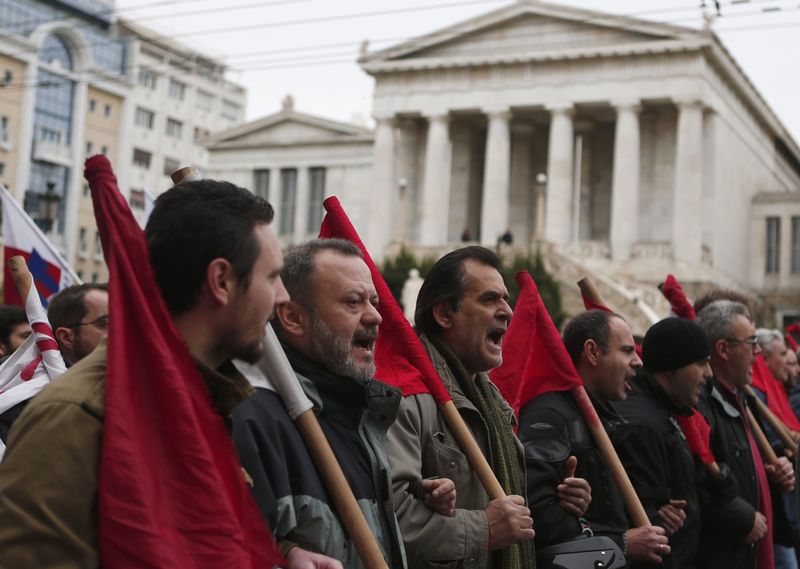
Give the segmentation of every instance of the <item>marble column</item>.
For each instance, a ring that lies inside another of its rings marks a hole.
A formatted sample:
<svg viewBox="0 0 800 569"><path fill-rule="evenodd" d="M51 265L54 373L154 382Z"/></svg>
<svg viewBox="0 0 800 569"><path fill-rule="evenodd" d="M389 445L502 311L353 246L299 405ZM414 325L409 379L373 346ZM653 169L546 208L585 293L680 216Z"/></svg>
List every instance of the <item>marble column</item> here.
<svg viewBox="0 0 800 569"><path fill-rule="evenodd" d="M423 183L421 199L421 212L419 244L424 246L441 245L447 243L447 236L449 212L449 172L451 164L449 133L449 116L445 113L428 116L429 121L426 146Z"/></svg>
<svg viewBox="0 0 800 569"><path fill-rule="evenodd" d="M481 204L481 219L480 240L482 244L489 246L495 246L498 240L509 228L510 181L510 133L509 122L512 114L507 110L488 112L488 127L484 171L483 190Z"/></svg>
<svg viewBox="0 0 800 569"><path fill-rule="evenodd" d="M638 100L613 103L617 111L612 178L610 241L612 260L623 260L629 258L633 246L638 239L639 209L640 143L639 113L641 109Z"/></svg>
<svg viewBox="0 0 800 569"><path fill-rule="evenodd" d="M677 137L673 198L672 243L674 256L676 260L692 263L700 263L702 256L702 213L703 167L703 106L699 100L678 101Z"/></svg>
<svg viewBox="0 0 800 569"><path fill-rule="evenodd" d="M569 242L571 234L571 227L573 192L573 107L569 104L548 107L551 113L548 153L545 234L545 239L559 245L565 245Z"/></svg>
<svg viewBox="0 0 800 569"><path fill-rule="evenodd" d="M367 245L372 258L382 259L386 248L391 238L395 207L397 201L396 197L395 160L395 138L394 134L395 122L393 117L381 117L376 119L375 135L373 149L372 193L369 200L370 208Z"/></svg>
<svg viewBox="0 0 800 569"><path fill-rule="evenodd" d="M308 213L310 202L310 178L308 165L303 164L297 166L297 174L295 194L294 228L292 238L292 244L298 244L304 242L307 238L309 234L313 235L317 233L319 228L307 227L308 217Z"/></svg>

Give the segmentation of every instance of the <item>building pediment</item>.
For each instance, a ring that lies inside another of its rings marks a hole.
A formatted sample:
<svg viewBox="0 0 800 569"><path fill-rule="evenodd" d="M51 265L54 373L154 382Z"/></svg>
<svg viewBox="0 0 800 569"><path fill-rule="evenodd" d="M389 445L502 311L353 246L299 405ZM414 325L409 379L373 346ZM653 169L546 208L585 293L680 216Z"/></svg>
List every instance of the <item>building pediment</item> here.
<svg viewBox="0 0 800 569"><path fill-rule="evenodd" d="M553 58L561 54L565 57L572 57L583 52L588 56L596 52L606 53L618 47L624 52L641 49L670 49L680 45L693 46L705 41L704 34L695 30L603 13L529 0L523 0L512 5L384 50L365 55L360 60L367 72L379 72L383 70L411 68L417 65L422 67L477 64L498 62L504 58L516 61L541 57Z"/></svg>
<svg viewBox="0 0 800 569"><path fill-rule="evenodd" d="M209 148L221 148L310 144L371 140L372 135L369 129L356 125L334 121L290 110L285 110L280 112L213 135L209 139L208 144Z"/></svg>

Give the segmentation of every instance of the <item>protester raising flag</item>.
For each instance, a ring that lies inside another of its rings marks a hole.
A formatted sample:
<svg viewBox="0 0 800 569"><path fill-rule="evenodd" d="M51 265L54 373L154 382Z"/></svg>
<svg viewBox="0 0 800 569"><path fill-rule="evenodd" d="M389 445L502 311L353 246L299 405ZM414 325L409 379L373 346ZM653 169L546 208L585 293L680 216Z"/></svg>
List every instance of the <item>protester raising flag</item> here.
<svg viewBox="0 0 800 569"><path fill-rule="evenodd" d="M57 345L46 313L41 303L39 295L33 285L33 279L21 255L10 259L8 263L10 269L11 279L6 281L6 290L10 288L12 280L17 286L19 294L26 299L25 311L33 332L26 340L0 367L0 414L33 397L51 382L66 371L66 366ZM2 459L6 446L0 441L0 461Z"/></svg>
<svg viewBox="0 0 800 569"><path fill-rule="evenodd" d="M110 323L105 388L105 412L98 492L101 566L109 567L207 567L270 568L283 562L245 483L236 453L188 350L171 319L151 271L145 237L120 192L110 164L103 155L87 160L85 176L90 186L97 224L110 273L109 292Z"/></svg>
<svg viewBox="0 0 800 569"><path fill-rule="evenodd" d="M544 393L555 391L570 391L624 499L631 518L637 527L650 525L647 515L620 461L562 341L554 324L547 311L534 280L527 271L520 271L515 276L520 292L511 322L503 343L503 364L490 372L490 377L503 393L513 394L506 399L517 415L526 404Z"/></svg>
<svg viewBox="0 0 800 569"><path fill-rule="evenodd" d="M2 205L2 227L4 243L4 283L11 283L13 278L8 267L8 261L14 256L22 256L26 262L40 296L42 303L46 306L48 299L59 290L82 282L74 272L64 258L14 198L6 188L0 185L0 201ZM3 303L23 306L23 296L12 286L5 286Z"/></svg>
<svg viewBox="0 0 800 569"><path fill-rule="evenodd" d="M336 197L332 196L322 202L327 212L318 235L322 238L342 238L350 241L358 246L370 271L379 299L378 310L382 318L375 350L376 378L401 389L404 396L428 393L434 398L446 422L491 499L503 497L505 493L463 419L452 402L451 396L441 381L419 339L414 332Z"/></svg>

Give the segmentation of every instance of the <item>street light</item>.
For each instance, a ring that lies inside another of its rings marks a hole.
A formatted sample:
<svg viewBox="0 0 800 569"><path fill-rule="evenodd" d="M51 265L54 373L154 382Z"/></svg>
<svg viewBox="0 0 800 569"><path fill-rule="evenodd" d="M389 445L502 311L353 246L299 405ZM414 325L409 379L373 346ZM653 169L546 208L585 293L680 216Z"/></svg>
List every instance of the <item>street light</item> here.
<svg viewBox="0 0 800 569"><path fill-rule="evenodd" d="M56 185L54 181L48 181L46 185L46 193L38 195L39 201L39 217L38 221L40 226L44 232L50 232L58 214L58 209L62 198L57 193L55 189Z"/></svg>

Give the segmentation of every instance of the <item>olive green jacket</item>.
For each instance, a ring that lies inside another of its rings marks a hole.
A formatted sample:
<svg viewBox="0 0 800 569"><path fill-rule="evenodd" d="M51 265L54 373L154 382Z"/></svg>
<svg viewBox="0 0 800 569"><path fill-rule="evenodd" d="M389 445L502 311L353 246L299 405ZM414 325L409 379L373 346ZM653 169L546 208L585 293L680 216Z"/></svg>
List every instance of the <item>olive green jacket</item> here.
<svg viewBox="0 0 800 569"><path fill-rule="evenodd" d="M431 395L421 394L402 398L397 419L388 431L387 450L393 481L394 504L404 541L410 569L449 568L481 569L489 567L491 559L488 548L488 521L484 509L490 501L486 491L455 440ZM491 464L492 454L486 422L472 403L466 398L444 359L423 336L422 341L441 379L451 395L454 404L477 440L479 446ZM455 517L447 517L429 509L417 495L417 488L423 478L444 477L454 481L457 494ZM495 388L495 401L507 413L509 424L514 425L515 421L512 410ZM524 474L523 446L517 440L519 467Z"/></svg>

